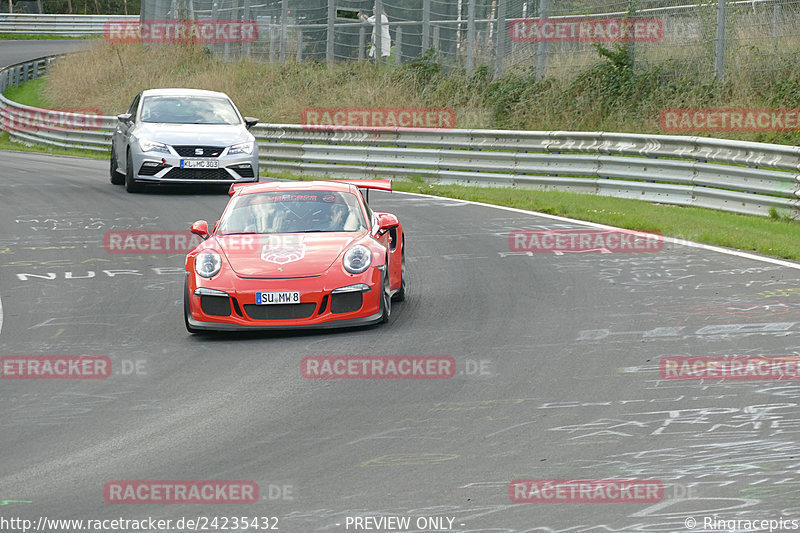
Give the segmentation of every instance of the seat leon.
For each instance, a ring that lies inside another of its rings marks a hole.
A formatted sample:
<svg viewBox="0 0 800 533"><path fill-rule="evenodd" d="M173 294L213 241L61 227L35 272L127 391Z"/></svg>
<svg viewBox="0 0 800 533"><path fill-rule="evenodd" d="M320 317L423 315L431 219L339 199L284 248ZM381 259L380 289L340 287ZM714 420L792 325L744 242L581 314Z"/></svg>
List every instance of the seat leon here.
<svg viewBox="0 0 800 533"><path fill-rule="evenodd" d="M148 89L136 96L127 112L119 115L113 136L110 169L111 183L124 184L128 192L139 192L145 184L179 184L198 183L224 185L258 181L258 146L249 129L257 123L258 119L242 116L230 98L224 93L204 90L182 89Z"/></svg>

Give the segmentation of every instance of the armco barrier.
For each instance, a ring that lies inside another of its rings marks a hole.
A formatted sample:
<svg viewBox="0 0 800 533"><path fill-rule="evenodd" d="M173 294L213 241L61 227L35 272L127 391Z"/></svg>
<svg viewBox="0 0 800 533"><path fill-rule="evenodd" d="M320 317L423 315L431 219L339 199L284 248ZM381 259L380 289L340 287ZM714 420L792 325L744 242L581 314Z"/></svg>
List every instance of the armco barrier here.
<svg viewBox="0 0 800 533"><path fill-rule="evenodd" d="M795 217L800 216L800 147L699 137L593 132L541 132L498 130L413 130L398 128L370 128L261 124L251 129L259 142L261 170L307 175L359 178L423 176L428 182L569 191L689 206L696 206L746 214L767 215L773 207L780 213ZM79 131L55 127L40 131L8 131L13 140L56 146L108 150L116 117L103 116L101 129ZM0 91L42 74L54 58L48 57L4 68L0 73ZM15 117L30 115L30 109L0 96L0 116L13 125Z"/></svg>
<svg viewBox="0 0 800 533"><path fill-rule="evenodd" d="M0 14L0 33L17 34L60 35L69 36L92 35L102 35L105 23L110 20L139 21L139 15L79 15L57 14L6 14Z"/></svg>

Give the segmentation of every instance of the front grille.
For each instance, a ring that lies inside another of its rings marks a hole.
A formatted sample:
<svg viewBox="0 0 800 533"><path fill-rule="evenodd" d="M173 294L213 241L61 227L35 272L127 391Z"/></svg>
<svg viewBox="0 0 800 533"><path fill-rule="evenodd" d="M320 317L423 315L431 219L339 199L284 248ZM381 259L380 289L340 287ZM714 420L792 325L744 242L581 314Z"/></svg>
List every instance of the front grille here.
<svg viewBox="0 0 800 533"><path fill-rule="evenodd" d="M244 178L254 178L254 173L253 168L248 164L242 164L244 165L239 165L228 167L233 170L237 173Z"/></svg>
<svg viewBox="0 0 800 533"><path fill-rule="evenodd" d="M226 147L190 145L192 146L173 146L174 150L182 157L218 157ZM196 153L196 149L201 149L203 153Z"/></svg>
<svg viewBox="0 0 800 533"><path fill-rule="evenodd" d="M213 316L231 316L231 308L229 298L225 296L217 296L201 295L201 308L205 314Z"/></svg>
<svg viewBox="0 0 800 533"><path fill-rule="evenodd" d="M360 292L350 292L346 293L332 294L331 299L331 313L346 313L356 311L361 308L363 300L362 293Z"/></svg>
<svg viewBox="0 0 800 533"><path fill-rule="evenodd" d="M274 320L297 319L302 319L310 317L313 313L316 307L316 303L302 303L298 304L264 305L246 304L244 307L245 311L250 318L258 320Z"/></svg>
<svg viewBox="0 0 800 533"><path fill-rule="evenodd" d="M233 179L229 173L223 169L188 169L175 167L166 174L162 179L196 179L201 180L205 179L212 180L231 180Z"/></svg>

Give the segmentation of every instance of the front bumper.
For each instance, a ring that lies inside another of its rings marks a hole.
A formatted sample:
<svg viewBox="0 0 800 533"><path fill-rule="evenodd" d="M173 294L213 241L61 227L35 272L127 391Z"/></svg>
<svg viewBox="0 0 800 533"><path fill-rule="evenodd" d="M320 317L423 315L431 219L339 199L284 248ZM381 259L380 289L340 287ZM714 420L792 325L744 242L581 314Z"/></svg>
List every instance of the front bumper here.
<svg viewBox="0 0 800 533"><path fill-rule="evenodd" d="M235 282L222 285L203 279L191 272L186 273L190 276L189 289L189 314L186 321L195 329L225 331L242 330L308 329L353 327L377 323L381 320L381 268L372 268L363 274L344 278L336 275L334 279L318 276L311 278L281 279L262 279L236 278ZM280 291L300 291L301 297L300 304L257 305L256 292L276 292ZM357 285L363 286L359 290L344 292L336 290Z"/></svg>
<svg viewBox="0 0 800 533"><path fill-rule="evenodd" d="M193 169L181 168L181 161L197 159L202 157L182 157L176 154L152 151L142 152L138 147L132 148L131 154L135 181L145 183L160 183L169 184L192 183L209 183L224 184L257 182L259 174L257 149L254 154L246 154L226 155L227 149L218 157L206 157L201 159L214 160L218 161L218 169Z"/></svg>

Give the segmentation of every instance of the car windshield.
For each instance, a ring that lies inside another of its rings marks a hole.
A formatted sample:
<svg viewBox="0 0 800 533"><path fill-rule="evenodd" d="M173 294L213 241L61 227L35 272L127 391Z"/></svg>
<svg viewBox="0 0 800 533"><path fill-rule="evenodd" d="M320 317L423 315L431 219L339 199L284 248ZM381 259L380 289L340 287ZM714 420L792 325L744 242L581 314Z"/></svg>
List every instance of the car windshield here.
<svg viewBox="0 0 800 533"><path fill-rule="evenodd" d="M263 234L276 233L339 232L354 232L366 230L366 226L359 202L354 194L319 190L259 193L241 195L235 199L220 221L219 230L220 234L253 233Z"/></svg>
<svg viewBox="0 0 800 533"><path fill-rule="evenodd" d="M157 123L202 124L220 124L231 125L240 124L240 119L232 103L228 99L215 97L183 96L153 96L143 99L141 117L142 122Z"/></svg>

